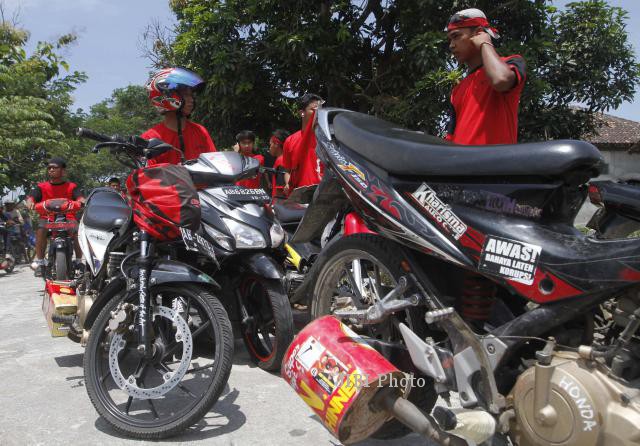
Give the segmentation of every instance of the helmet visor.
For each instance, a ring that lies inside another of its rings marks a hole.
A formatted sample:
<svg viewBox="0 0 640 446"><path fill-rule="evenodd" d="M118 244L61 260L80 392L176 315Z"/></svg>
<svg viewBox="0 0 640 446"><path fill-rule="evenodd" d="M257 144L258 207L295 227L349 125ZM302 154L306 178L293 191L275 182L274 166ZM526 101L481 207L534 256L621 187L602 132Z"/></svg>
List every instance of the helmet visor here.
<svg viewBox="0 0 640 446"><path fill-rule="evenodd" d="M195 89L203 84L204 80L197 74L189 70L182 68L173 68L167 76L157 82L158 87L165 90L175 90L181 87L190 87Z"/></svg>

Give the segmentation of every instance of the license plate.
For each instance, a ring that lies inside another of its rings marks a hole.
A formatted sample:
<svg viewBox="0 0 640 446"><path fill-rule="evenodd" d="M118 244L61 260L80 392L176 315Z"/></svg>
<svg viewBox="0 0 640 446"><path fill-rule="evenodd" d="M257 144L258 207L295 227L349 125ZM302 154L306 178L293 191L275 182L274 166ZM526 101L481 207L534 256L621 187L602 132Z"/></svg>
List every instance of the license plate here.
<svg viewBox="0 0 640 446"><path fill-rule="evenodd" d="M45 223L44 226L46 229L61 230L71 230L76 228L77 224L78 223L72 222L48 222L50 223Z"/></svg>
<svg viewBox="0 0 640 446"><path fill-rule="evenodd" d="M245 188L241 186L231 186L222 188L226 196L230 199L235 201L244 202L269 202L271 198L264 189L260 188Z"/></svg>
<svg viewBox="0 0 640 446"><path fill-rule="evenodd" d="M181 234L187 250L192 251L199 252L204 254L211 258L212 260L216 261L216 257L213 245L209 241L205 239L199 234L194 232L189 229L185 228L180 228Z"/></svg>

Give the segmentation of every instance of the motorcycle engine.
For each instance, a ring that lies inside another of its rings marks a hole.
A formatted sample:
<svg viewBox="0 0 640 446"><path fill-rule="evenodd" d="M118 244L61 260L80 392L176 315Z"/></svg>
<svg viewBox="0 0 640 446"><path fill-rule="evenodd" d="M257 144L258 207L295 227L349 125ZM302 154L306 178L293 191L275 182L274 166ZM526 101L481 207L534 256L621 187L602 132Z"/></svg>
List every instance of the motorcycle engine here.
<svg viewBox="0 0 640 446"><path fill-rule="evenodd" d="M597 361L585 359L573 352L560 351L554 353L546 365L540 362L520 375L508 399L516 414L511 420L511 435L515 443L522 446L537 445L589 446L594 445L628 445L640 443L640 397L639 382L629 382L610 376L609 369Z"/></svg>

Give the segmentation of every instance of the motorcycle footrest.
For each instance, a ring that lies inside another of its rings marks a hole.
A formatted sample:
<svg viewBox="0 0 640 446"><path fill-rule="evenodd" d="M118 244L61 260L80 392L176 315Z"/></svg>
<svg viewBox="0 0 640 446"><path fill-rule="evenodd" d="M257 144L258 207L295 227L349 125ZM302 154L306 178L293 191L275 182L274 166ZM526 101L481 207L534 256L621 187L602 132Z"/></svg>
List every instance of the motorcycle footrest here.
<svg viewBox="0 0 640 446"><path fill-rule="evenodd" d="M445 320L452 316L454 312L454 308L452 307L442 309L438 310L434 310L426 312L425 316L425 320L427 324L431 324Z"/></svg>

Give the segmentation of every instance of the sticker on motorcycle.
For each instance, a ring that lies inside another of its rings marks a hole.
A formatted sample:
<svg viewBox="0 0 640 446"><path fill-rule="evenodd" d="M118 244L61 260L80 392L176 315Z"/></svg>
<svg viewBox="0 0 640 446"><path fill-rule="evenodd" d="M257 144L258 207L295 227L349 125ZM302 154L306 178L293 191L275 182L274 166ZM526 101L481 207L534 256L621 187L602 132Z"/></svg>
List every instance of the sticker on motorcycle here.
<svg viewBox="0 0 640 446"><path fill-rule="evenodd" d="M195 233L189 229L180 227L180 229L182 236L184 242L187 250L202 253L206 255L216 262L217 262L215 253L213 245L199 234Z"/></svg>
<svg viewBox="0 0 640 446"><path fill-rule="evenodd" d="M349 162L344 163L346 164L339 164L338 167L343 171L347 173L361 188L365 189L369 186L366 181L366 175L355 165Z"/></svg>
<svg viewBox="0 0 640 446"><path fill-rule="evenodd" d="M240 202L269 202L271 198L264 189L260 188L247 188L240 186L231 186L227 187L223 187L222 189L225 194L229 199Z"/></svg>
<svg viewBox="0 0 640 446"><path fill-rule="evenodd" d="M304 343L295 357L298 362L310 373L318 384L327 394L331 394L338 385L339 385L346 375L347 367L332 354L316 339L311 335Z"/></svg>
<svg viewBox="0 0 640 446"><path fill-rule="evenodd" d="M422 183L422 185L415 191L411 195L436 221L441 227L457 240L466 232L467 226L450 208L450 206L445 203L437 196L435 191L429 187L426 183Z"/></svg>
<svg viewBox="0 0 640 446"><path fill-rule="evenodd" d="M527 285L532 285L542 248L539 246L517 241L493 236L489 236L485 241L479 263L479 270L486 272L490 274L504 277Z"/></svg>

